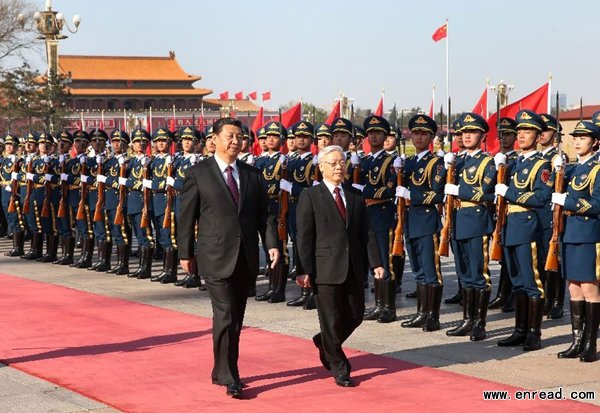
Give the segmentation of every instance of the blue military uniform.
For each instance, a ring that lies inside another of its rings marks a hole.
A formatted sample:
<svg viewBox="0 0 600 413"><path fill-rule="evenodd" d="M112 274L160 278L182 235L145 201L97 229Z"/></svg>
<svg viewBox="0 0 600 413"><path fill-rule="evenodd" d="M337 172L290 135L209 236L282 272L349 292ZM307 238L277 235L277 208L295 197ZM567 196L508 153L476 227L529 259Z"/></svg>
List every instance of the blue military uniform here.
<svg viewBox="0 0 600 413"><path fill-rule="evenodd" d="M2 208L7 221L8 231L13 237L13 248L4 255L9 256L19 256L24 254L23 250L25 227L23 220L22 209L19 198L18 182L16 186L16 192L14 201L14 212L8 212L15 185L12 184L17 181L18 175L17 171L13 176L13 169L18 168L19 164L22 160L14 154L3 157L0 168L2 191ZM19 140L16 135L8 134L4 137L5 145L14 145L15 153Z"/></svg>
<svg viewBox="0 0 600 413"><path fill-rule="evenodd" d="M550 163L533 150L526 154L522 154L511 169L504 197L507 202L507 214L502 233L503 257L511 279L516 303L515 332L508 338L497 343L501 346L511 346L523 344L524 350L538 350L541 346L541 322L545 297L543 285L543 281L540 276L544 263L540 261L539 253L542 240L543 226L537 211L549 202L553 186ZM538 114L528 110L520 110L516 116L517 130L522 129L532 130L541 133L547 126Z"/></svg>
<svg viewBox="0 0 600 413"><path fill-rule="evenodd" d="M42 262L53 262L57 260L57 251L59 240L59 233L57 219L57 215L60 198L60 167L58 157L55 156L45 155L41 167L36 168L36 175L39 173L41 177L40 182L41 188L36 189L36 199L38 203L42 228L45 235L47 247L46 252L42 257L37 259ZM54 137L48 133L41 133L39 136L39 143L45 143L49 154L51 146L56 144ZM47 208L43 207L47 204Z"/></svg>
<svg viewBox="0 0 600 413"><path fill-rule="evenodd" d="M37 203L35 195L35 174L36 166L39 166L39 155L36 153L29 153L21 165L20 174L20 197L22 201L26 225L31 234L31 244L29 252L20 257L24 259L33 260L40 258L42 254L43 240L43 234L41 225L40 216L37 210ZM38 135L30 132L24 138L25 143L38 143ZM29 185L31 188L29 199L27 203L27 189ZM39 174L37 179L40 179Z"/></svg>
<svg viewBox="0 0 600 413"><path fill-rule="evenodd" d="M69 265L73 263L73 259L75 244L75 239L73 236L73 222L68 205L69 185L66 181L68 178L67 169L67 165L71 159L68 152L59 155L57 169L60 169L60 182L56 189L59 200L59 207L56 218L56 223L62 251L62 256L55 261L54 264L65 265ZM69 146L73 144L73 137L71 133L66 130L62 130L57 136L59 142L66 142ZM63 198L62 186L66 185L65 197Z"/></svg>

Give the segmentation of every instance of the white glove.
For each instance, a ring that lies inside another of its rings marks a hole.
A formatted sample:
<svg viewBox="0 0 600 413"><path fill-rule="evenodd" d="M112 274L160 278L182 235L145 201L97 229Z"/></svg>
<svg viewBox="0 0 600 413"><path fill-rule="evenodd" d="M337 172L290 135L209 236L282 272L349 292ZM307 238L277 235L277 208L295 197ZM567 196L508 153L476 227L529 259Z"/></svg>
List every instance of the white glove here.
<svg viewBox="0 0 600 413"><path fill-rule="evenodd" d="M253 155L249 155L246 162L247 162L247 164L253 165L254 163L254 157Z"/></svg>
<svg viewBox="0 0 600 413"><path fill-rule="evenodd" d="M167 177L166 180L166 184L169 186L173 187L175 183L175 179L172 177Z"/></svg>
<svg viewBox="0 0 600 413"><path fill-rule="evenodd" d="M16 159L16 155L12 154L14 155L10 155L9 158L11 161L12 162L14 163Z"/></svg>
<svg viewBox="0 0 600 413"><path fill-rule="evenodd" d="M152 189L152 180L148 179L143 179L143 187L148 189Z"/></svg>
<svg viewBox="0 0 600 413"><path fill-rule="evenodd" d="M436 152L436 155L439 157L444 157L446 153L444 150L440 149Z"/></svg>
<svg viewBox="0 0 600 413"><path fill-rule="evenodd" d="M11 179L13 180L17 180L18 178L18 173L16 172L11 172Z"/></svg>
<svg viewBox="0 0 600 413"><path fill-rule="evenodd" d="M355 166L359 166L360 164L360 157L355 153L353 153L350 159L351 165Z"/></svg>
<svg viewBox="0 0 600 413"><path fill-rule="evenodd" d="M281 164L285 164L286 162L286 156L284 155L280 155L279 160L279 161Z"/></svg>
<svg viewBox="0 0 600 413"><path fill-rule="evenodd" d="M96 176L96 180L101 183L105 183L107 178L106 176L102 175L100 175L100 174Z"/></svg>
<svg viewBox="0 0 600 413"><path fill-rule="evenodd" d="M170 164L172 163L172 157L169 155L168 154L165 158L165 164L169 165Z"/></svg>
<svg viewBox="0 0 600 413"><path fill-rule="evenodd" d="M394 159L393 166L395 169L399 169L403 167L404 165L404 159L399 156Z"/></svg>
<svg viewBox="0 0 600 413"><path fill-rule="evenodd" d="M396 197L400 197L405 199L410 200L410 191L405 187L401 186L397 186L396 189Z"/></svg>
<svg viewBox="0 0 600 413"><path fill-rule="evenodd" d="M198 160L197 156L191 156L189 159L191 165L194 166L195 164Z"/></svg>
<svg viewBox="0 0 600 413"><path fill-rule="evenodd" d="M50 182L52 179L52 175L50 174L46 174L44 175L44 179L46 182Z"/></svg>
<svg viewBox="0 0 600 413"><path fill-rule="evenodd" d="M363 191L365 186L363 185L353 183L352 186L353 187L357 189L362 192Z"/></svg>
<svg viewBox="0 0 600 413"><path fill-rule="evenodd" d="M60 154L59 157L59 163L64 163L65 159L65 155L64 154Z"/></svg>
<svg viewBox="0 0 600 413"><path fill-rule="evenodd" d="M444 192L447 196L448 195L458 196L459 188L459 186L454 184L445 184Z"/></svg>
<svg viewBox="0 0 600 413"><path fill-rule="evenodd" d="M564 206L567 195L567 193L553 193L551 198L551 202L554 204L561 205L559 206Z"/></svg>
<svg viewBox="0 0 600 413"><path fill-rule="evenodd" d="M32 154L28 154L26 157L26 163L28 164L31 160L33 155Z"/></svg>
<svg viewBox="0 0 600 413"><path fill-rule="evenodd" d="M145 156L141 159L141 162L142 166L147 166L149 164L150 160L150 158Z"/></svg>
<svg viewBox="0 0 600 413"><path fill-rule="evenodd" d="M88 153L87 157L88 155L91 159L92 158L96 156L96 153L94 149L90 146L88 149Z"/></svg>
<svg viewBox="0 0 600 413"><path fill-rule="evenodd" d="M43 157L43 162L46 164L50 162L50 157L46 155L46 156Z"/></svg>
<svg viewBox="0 0 600 413"><path fill-rule="evenodd" d="M80 164L82 165L86 162L85 155L80 155L79 158Z"/></svg>
<svg viewBox="0 0 600 413"><path fill-rule="evenodd" d="M558 156L556 156L553 161L553 166L555 170L558 170L562 168L564 164L562 157Z"/></svg>
<svg viewBox="0 0 600 413"><path fill-rule="evenodd" d="M313 158L313 165L318 165L318 155L315 155Z"/></svg>
<svg viewBox="0 0 600 413"><path fill-rule="evenodd" d="M121 154L118 158L118 160L119 166L123 166L123 165L125 162L125 157L122 155Z"/></svg>
<svg viewBox="0 0 600 413"><path fill-rule="evenodd" d="M504 197L508 189L508 186L504 184L500 183L495 185L495 196L500 196Z"/></svg>
<svg viewBox="0 0 600 413"><path fill-rule="evenodd" d="M8 192L12 192L12 187L10 185L6 185L4 189Z"/></svg>
<svg viewBox="0 0 600 413"><path fill-rule="evenodd" d="M60 178L61 176L61 181L67 181L69 176L67 173L61 173Z"/></svg>
<svg viewBox="0 0 600 413"><path fill-rule="evenodd" d="M444 164L446 169L448 169L450 165L452 165L453 164L455 160L455 156L454 153L450 152L449 152L444 155Z"/></svg>
<svg viewBox="0 0 600 413"><path fill-rule="evenodd" d="M496 168L497 168L501 165L506 165L506 161L507 161L506 155L500 152L494 156L494 160Z"/></svg>
<svg viewBox="0 0 600 413"><path fill-rule="evenodd" d="M119 185L124 186L122 185L126 185L127 181L127 178L121 177L119 177L118 180Z"/></svg>
<svg viewBox="0 0 600 413"><path fill-rule="evenodd" d="M280 189L285 191L289 193L291 193L292 189L292 183L284 179L281 179L280 182Z"/></svg>
<svg viewBox="0 0 600 413"><path fill-rule="evenodd" d="M35 174L27 172L29 173L26 173L26 179L29 181L33 181L34 177L34 175Z"/></svg>
<svg viewBox="0 0 600 413"><path fill-rule="evenodd" d="M87 183L88 181L88 176L86 175L81 175L80 177L80 181L84 183Z"/></svg>
<svg viewBox="0 0 600 413"><path fill-rule="evenodd" d="M317 180L314 180L312 185L315 186L319 185L321 183Z"/></svg>
<svg viewBox="0 0 600 413"><path fill-rule="evenodd" d="M104 161L104 159L103 155L100 154L96 156L96 160L97 164L102 164Z"/></svg>

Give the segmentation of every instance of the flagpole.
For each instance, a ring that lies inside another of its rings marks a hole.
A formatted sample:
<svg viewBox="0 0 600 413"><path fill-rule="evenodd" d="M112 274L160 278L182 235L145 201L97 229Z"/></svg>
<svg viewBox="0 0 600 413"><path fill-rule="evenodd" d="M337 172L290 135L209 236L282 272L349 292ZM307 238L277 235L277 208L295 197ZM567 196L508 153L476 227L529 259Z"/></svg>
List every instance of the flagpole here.
<svg viewBox="0 0 600 413"><path fill-rule="evenodd" d="M446 19L446 82L447 96L448 108L450 105L450 97L449 74L449 28L448 19ZM447 121L447 130L449 134L450 128L450 119L448 116Z"/></svg>
<svg viewBox="0 0 600 413"><path fill-rule="evenodd" d="M550 72L548 76L548 97L547 102L548 100L547 107L547 113L550 114L552 113L551 99L552 93L552 73Z"/></svg>

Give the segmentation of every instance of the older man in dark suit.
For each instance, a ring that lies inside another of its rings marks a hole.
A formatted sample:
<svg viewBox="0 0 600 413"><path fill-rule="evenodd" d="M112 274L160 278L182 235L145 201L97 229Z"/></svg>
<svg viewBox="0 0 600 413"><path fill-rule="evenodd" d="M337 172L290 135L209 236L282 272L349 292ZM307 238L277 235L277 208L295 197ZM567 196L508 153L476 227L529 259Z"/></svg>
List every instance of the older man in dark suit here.
<svg viewBox="0 0 600 413"><path fill-rule="evenodd" d="M363 272L369 261L377 279L383 279L384 270L373 232L369 230L367 213L359 191L343 183L346 166L344 150L338 146L329 146L319 152L319 165L323 178L322 183L302 192L297 209L298 232L297 236L299 257L306 274L296 278L300 285L313 286L317 307L321 332L312 338L318 349L322 364L333 373L336 384L343 387L355 386L350 376L351 366L342 349L342 344L362 322L365 304L363 282Z"/></svg>
<svg viewBox="0 0 600 413"><path fill-rule="evenodd" d="M177 238L181 265L187 273L193 273L197 264L200 275L205 278L213 309L213 347L215 364L212 373L213 384L227 386L227 395L241 399L242 389L237 363L239 354L239 341L249 288L256 280L259 265L258 236L259 231L266 234L265 241L273 268L279 259L275 217L268 215L268 197L260 182L259 170L237 159L243 140L242 124L238 119L224 118L216 121L212 128L215 136L216 151L214 156L188 169L181 194L181 206ZM198 222L197 250L194 258L194 226Z"/></svg>

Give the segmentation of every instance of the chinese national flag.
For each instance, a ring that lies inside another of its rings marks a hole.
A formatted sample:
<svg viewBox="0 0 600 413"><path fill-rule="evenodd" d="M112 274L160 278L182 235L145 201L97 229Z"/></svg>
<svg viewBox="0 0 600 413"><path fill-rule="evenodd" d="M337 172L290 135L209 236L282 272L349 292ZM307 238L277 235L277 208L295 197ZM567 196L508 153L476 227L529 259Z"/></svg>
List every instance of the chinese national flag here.
<svg viewBox="0 0 600 413"><path fill-rule="evenodd" d="M236 100L242 100L243 98L243 91L239 91L241 92L237 92L234 97L235 97Z"/></svg>
<svg viewBox="0 0 600 413"><path fill-rule="evenodd" d="M221 93L219 96L220 99L223 100L229 100L229 92L228 91Z"/></svg>
<svg viewBox="0 0 600 413"><path fill-rule="evenodd" d="M283 126L287 129L293 125L301 120L302 116L302 104L298 103L286 111L281 114L281 122ZM279 121L279 117L275 117L275 121Z"/></svg>
<svg viewBox="0 0 600 413"><path fill-rule="evenodd" d="M271 92L270 91L262 93L262 100L264 101L271 100Z"/></svg>
<svg viewBox="0 0 600 413"><path fill-rule="evenodd" d="M255 100L257 99L257 92L255 91L251 93L248 96L250 99Z"/></svg>
<svg viewBox="0 0 600 413"><path fill-rule="evenodd" d="M545 84L530 94L500 110L500 117L508 117L515 118L517 112L523 109L528 109L538 113L545 113L547 110L548 100L549 84L545 82ZM498 139L497 124L498 114L494 113L488 120L489 130L487 137L487 148L490 154L495 154L500 150Z"/></svg>
<svg viewBox="0 0 600 413"><path fill-rule="evenodd" d="M262 106L259 111L252 124L251 129L255 134L256 139L255 139L253 144L252 151L253 155L258 156L262 151L259 144L258 139L258 133L260 129L264 123L264 110Z"/></svg>
<svg viewBox="0 0 600 413"><path fill-rule="evenodd" d="M377 107L374 113L374 115L379 116L383 116L384 109L383 108L383 97L382 97L379 102Z"/></svg>
<svg viewBox="0 0 600 413"><path fill-rule="evenodd" d="M334 119L340 117L340 112L341 108L340 105L340 101L338 100L334 105L331 112L330 113L325 121L326 124L331 125Z"/></svg>
<svg viewBox="0 0 600 413"><path fill-rule="evenodd" d="M432 38L435 42L437 42L447 37L447 23L440 27L433 33Z"/></svg>
<svg viewBox="0 0 600 413"><path fill-rule="evenodd" d="M488 113L487 112L488 108L487 107L487 101L488 97L487 92L488 92L487 87L486 87L479 100L473 109L472 112L477 114L485 118L486 118Z"/></svg>

